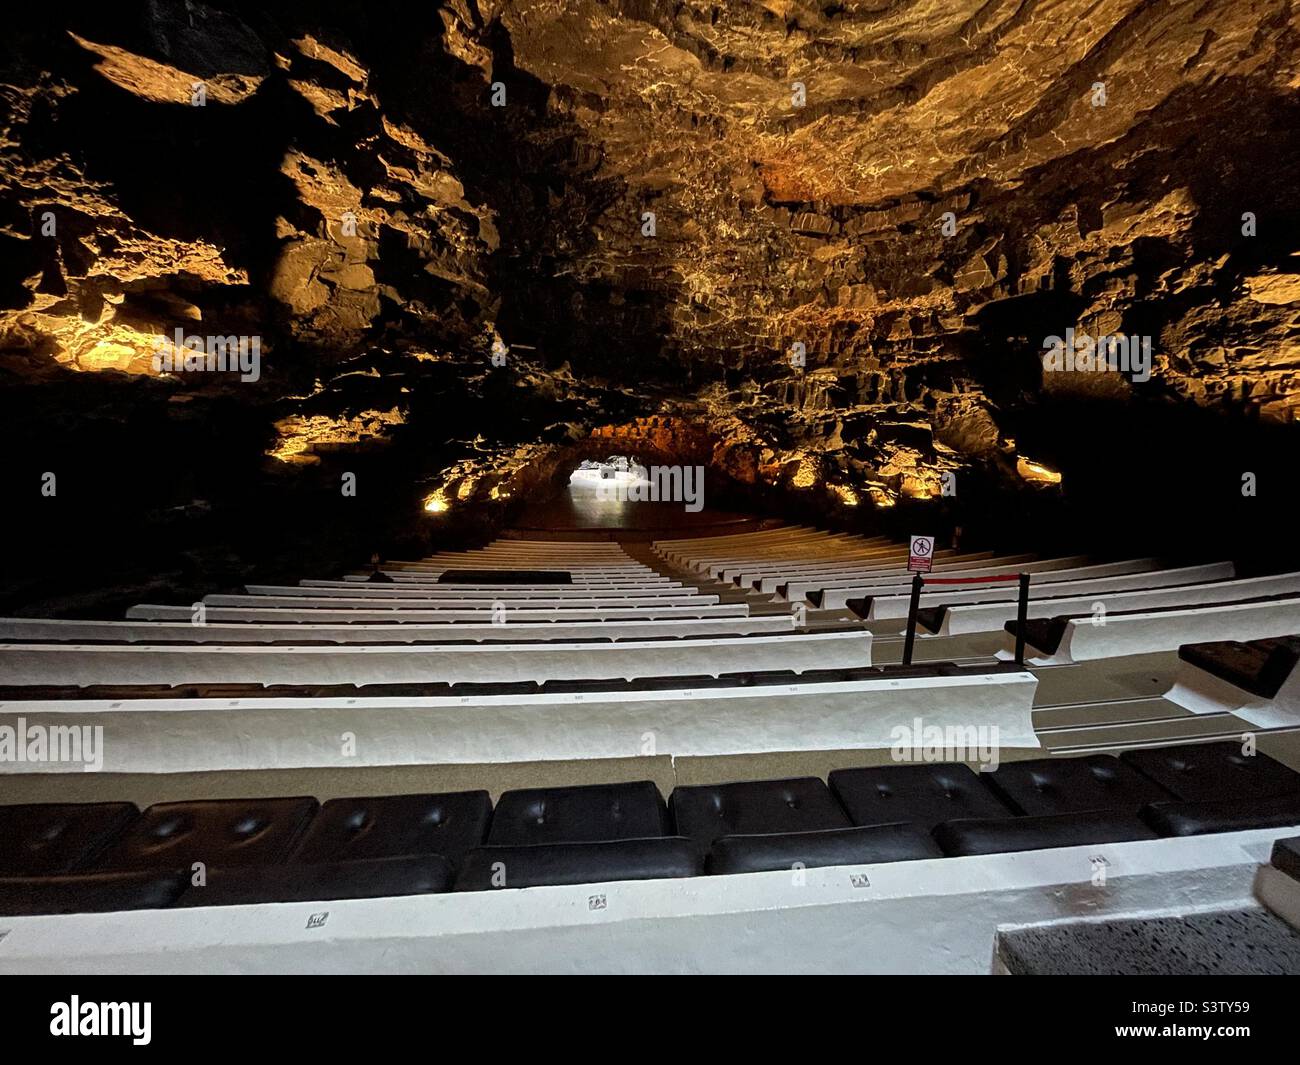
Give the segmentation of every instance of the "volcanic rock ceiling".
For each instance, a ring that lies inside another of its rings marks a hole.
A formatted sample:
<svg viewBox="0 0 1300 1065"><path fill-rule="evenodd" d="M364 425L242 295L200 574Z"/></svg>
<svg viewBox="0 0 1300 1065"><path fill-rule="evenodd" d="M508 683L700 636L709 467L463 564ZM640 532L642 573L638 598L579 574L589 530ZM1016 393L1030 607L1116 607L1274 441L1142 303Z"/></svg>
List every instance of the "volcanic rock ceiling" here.
<svg viewBox="0 0 1300 1065"><path fill-rule="evenodd" d="M1288 0L876 0L870 3L667 3L648 0L260 3L139 0L78 10L57 3L11 14L0 44L0 369L9 496L27 498L46 472L62 476L57 518L43 501L22 512L31 545L78 519L80 534L130 555L151 539L173 570L195 576L199 552L176 544L197 529L240 561L270 537L300 560L307 540L285 524L329 522L352 551L418 528L424 498L483 515L546 485L570 458L628 448L707 464L729 484L770 487L827 514L935 502L944 471L1032 495L1043 461L1090 482L1079 455L1106 449L1105 434L1136 425L1178 426L1173 453L1245 426L1288 434L1300 403L1300 247L1295 184L1300 158L1300 11ZM1151 380L1094 372L1043 372L1043 339L1066 332L1151 337ZM259 375L158 370L153 354L175 332L258 338ZM365 516L336 513L339 476L351 472Z"/></svg>

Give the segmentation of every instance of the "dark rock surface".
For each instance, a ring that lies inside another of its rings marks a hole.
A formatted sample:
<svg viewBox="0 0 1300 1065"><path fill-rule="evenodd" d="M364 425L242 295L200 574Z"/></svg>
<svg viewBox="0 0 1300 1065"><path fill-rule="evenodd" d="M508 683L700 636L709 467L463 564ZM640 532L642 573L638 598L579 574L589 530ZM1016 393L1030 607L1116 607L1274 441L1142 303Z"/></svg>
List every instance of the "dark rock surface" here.
<svg viewBox="0 0 1300 1065"><path fill-rule="evenodd" d="M0 435L13 550L0 577L0 609L72 609L64 594L98 585L106 612L148 588L199 592L254 572L289 573L479 536L558 482L576 459L639 447L645 459L707 464L711 500L888 532L951 530L1003 546L1242 554L1288 509L1300 391L1300 241L1293 178L1300 166L1300 18L1285 0L1185 5L1137 0L885 0L871 4L546 0L295 4L284 0L130 0L117 5L40 5L10 15L0 43ZM1044 339L1076 333L1151 337L1152 378L1041 369ZM153 352L174 333L258 338L259 375L159 371ZM1242 497L1243 473L1257 475L1258 495Z"/></svg>
<svg viewBox="0 0 1300 1065"><path fill-rule="evenodd" d="M1055 926L1005 930L998 934L997 955L1013 975L1300 975L1300 933L1265 909L1197 913L1180 917L1068 923ZM1132 1024L1204 1024L1187 1016L1153 1016L1134 1016Z"/></svg>

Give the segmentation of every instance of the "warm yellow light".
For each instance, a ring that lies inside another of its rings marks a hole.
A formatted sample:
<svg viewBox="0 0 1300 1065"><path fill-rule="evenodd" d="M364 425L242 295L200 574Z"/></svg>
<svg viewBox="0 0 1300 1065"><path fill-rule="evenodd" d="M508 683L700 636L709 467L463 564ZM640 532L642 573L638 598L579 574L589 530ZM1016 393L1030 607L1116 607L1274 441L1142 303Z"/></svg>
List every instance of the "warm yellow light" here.
<svg viewBox="0 0 1300 1065"><path fill-rule="evenodd" d="M318 445L339 444L356 444L366 440L384 437L390 426L404 424L404 413L395 407L388 411L368 410L351 417L334 417L322 415L291 416L274 423L279 439L268 453L270 457L289 463L317 463L320 459L311 450Z"/></svg>
<svg viewBox="0 0 1300 1065"><path fill-rule="evenodd" d="M424 511L432 513L443 513L449 510L450 505L446 498L445 493L443 489L438 489L425 500L424 505Z"/></svg>
<svg viewBox="0 0 1300 1065"><path fill-rule="evenodd" d="M1022 456L1017 458L1017 471L1020 476L1028 481L1046 484L1060 484L1063 476L1058 472Z"/></svg>
<svg viewBox="0 0 1300 1065"><path fill-rule="evenodd" d="M896 505L896 500L885 490L871 485L868 490L874 504L878 507L891 507Z"/></svg>
<svg viewBox="0 0 1300 1065"><path fill-rule="evenodd" d="M817 480L816 468L813 462L806 457L801 459L797 470L792 480L793 486L797 488L807 488L813 486Z"/></svg>
<svg viewBox="0 0 1300 1065"><path fill-rule="evenodd" d="M833 484L829 487L836 494L843 505L852 507L858 505L860 500L856 492L850 486Z"/></svg>
<svg viewBox="0 0 1300 1065"><path fill-rule="evenodd" d="M466 478L460 484L457 491L457 499L462 500L468 499L472 492L475 484L475 478Z"/></svg>

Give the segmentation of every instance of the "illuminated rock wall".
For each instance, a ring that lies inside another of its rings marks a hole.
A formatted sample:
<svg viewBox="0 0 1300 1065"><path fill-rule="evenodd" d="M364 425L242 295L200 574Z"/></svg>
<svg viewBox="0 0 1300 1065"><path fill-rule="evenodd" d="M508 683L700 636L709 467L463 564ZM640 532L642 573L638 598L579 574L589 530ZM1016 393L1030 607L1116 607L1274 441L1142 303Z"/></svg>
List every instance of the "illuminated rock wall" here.
<svg viewBox="0 0 1300 1065"><path fill-rule="evenodd" d="M1109 501L1143 522L1208 520L1206 543L1264 515L1236 509L1244 472L1275 486L1295 456L1300 243L1293 175L1300 171L1298 14L1283 0L1214 0L1198 5L1117 0L890 0L881 4L671 3L643 0L326 4L133 0L116 6L15 12L0 42L0 394L6 490L33 559L77 555L87 514L115 516L79 577L116 559L146 583L159 570L170 585L296 557L324 522L335 539L323 561L448 533L447 515L481 508L481 523L508 519L512 502L558 484L563 463L604 447L599 426L633 427L665 455L696 455L750 505L871 527L876 520L974 526L1024 503L1033 516L1062 490L1100 524ZM1043 372L1045 343L1066 335L1149 338L1150 373ZM168 369L157 360L161 340L257 341L257 375ZM38 494L44 473L63 475L57 498ZM1083 519L1066 505L1052 543ZM32 588L17 576L4 583L20 601Z"/></svg>

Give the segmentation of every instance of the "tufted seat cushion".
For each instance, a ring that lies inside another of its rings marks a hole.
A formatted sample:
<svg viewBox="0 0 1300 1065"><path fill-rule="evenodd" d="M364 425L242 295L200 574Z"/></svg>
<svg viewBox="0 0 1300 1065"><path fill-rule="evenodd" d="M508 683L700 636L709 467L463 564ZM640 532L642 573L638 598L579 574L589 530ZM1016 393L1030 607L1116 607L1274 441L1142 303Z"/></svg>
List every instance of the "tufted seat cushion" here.
<svg viewBox="0 0 1300 1065"><path fill-rule="evenodd" d="M1108 754L1081 757L1058 757L1005 763L988 777L990 785L1009 803L1013 811L1031 816L1045 816L1083 811L1109 809L1137 811L1147 803L1167 800L1171 797L1163 788L1119 759Z"/></svg>
<svg viewBox="0 0 1300 1065"><path fill-rule="evenodd" d="M707 863L708 873L727 874L792 869L797 865L806 868L842 865L858 865L943 857L943 853L926 830L909 823L902 823L804 832L725 836L714 842Z"/></svg>
<svg viewBox="0 0 1300 1065"><path fill-rule="evenodd" d="M814 777L765 781L753 781L715 785L681 786L674 789L670 801L670 808L678 834L692 838L706 851L716 839L724 836L800 832L852 827L848 817L822 781Z"/></svg>
<svg viewBox="0 0 1300 1065"><path fill-rule="evenodd" d="M555 885L587 884L632 880L679 878L700 875L703 871L703 858L692 841L677 836L600 842L515 846L491 846L473 850L466 856L455 885L456 892Z"/></svg>
<svg viewBox="0 0 1300 1065"><path fill-rule="evenodd" d="M491 815L491 802L486 790L446 794L417 794L363 798L344 798L327 801L313 820L294 855L294 861L304 863L341 862L418 855L441 855L456 864L466 851L483 843Z"/></svg>
<svg viewBox="0 0 1300 1065"><path fill-rule="evenodd" d="M140 814L132 802L82 804L60 803L0 806L0 877L50 876L67 873L86 866L123 829Z"/></svg>
<svg viewBox="0 0 1300 1065"><path fill-rule="evenodd" d="M1159 802L1146 807L1142 812L1143 819L1162 836L1184 836L1210 833L1281 827L1300 825L1300 790L1290 795L1254 797L1194 802Z"/></svg>
<svg viewBox="0 0 1300 1065"><path fill-rule="evenodd" d="M505 792L499 797L488 838L490 845L513 846L546 843L579 843L662 836L669 830L665 802L656 785L649 780L617 784L518 790Z"/></svg>
<svg viewBox="0 0 1300 1065"><path fill-rule="evenodd" d="M452 867L446 859L436 855L422 855L368 860L269 866L239 866L209 871L205 886L190 885L177 904L182 907L213 906L391 897L446 892L452 883Z"/></svg>
<svg viewBox="0 0 1300 1065"><path fill-rule="evenodd" d="M1134 813L1126 811L1092 811L1049 816L961 820L950 821L935 827L933 836L946 855L961 856L1044 849L1060 847L1157 838L1157 834Z"/></svg>
<svg viewBox="0 0 1300 1065"><path fill-rule="evenodd" d="M171 906L184 890L188 878L181 872L151 872L98 873L48 877L0 878L0 915L7 916L104 912L163 908Z"/></svg>
<svg viewBox="0 0 1300 1065"><path fill-rule="evenodd" d="M109 849L95 867L109 869L189 868L193 862L202 862L210 868L237 865L270 864L285 860L318 805L314 798L214 800L157 804L148 808Z"/></svg>
<svg viewBox="0 0 1300 1065"><path fill-rule="evenodd" d="M1244 755L1238 742L1227 741L1212 743L1126 751L1121 757L1123 761L1160 784L1175 797L1187 801L1203 801L1285 794L1300 790L1300 775L1264 754Z"/></svg>
<svg viewBox="0 0 1300 1065"><path fill-rule="evenodd" d="M829 785L855 825L866 826L908 821L928 831L941 822L961 818L1005 817L1014 813L988 787L982 778L988 775L976 773L963 763L948 764L916 764L837 770L829 774Z"/></svg>

